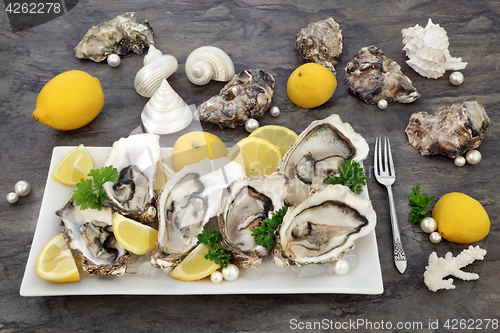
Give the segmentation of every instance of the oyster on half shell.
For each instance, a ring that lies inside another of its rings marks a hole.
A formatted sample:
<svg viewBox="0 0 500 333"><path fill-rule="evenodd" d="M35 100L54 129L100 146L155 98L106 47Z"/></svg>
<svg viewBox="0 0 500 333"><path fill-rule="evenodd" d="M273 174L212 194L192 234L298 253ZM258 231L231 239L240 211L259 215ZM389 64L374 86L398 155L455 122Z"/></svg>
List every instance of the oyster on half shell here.
<svg viewBox="0 0 500 333"><path fill-rule="evenodd" d="M287 193L285 201L292 205L300 202L309 196L310 191L322 188L324 180L338 173L338 169L346 160L351 158L359 163L368 156L369 147L365 139L353 130L350 124L342 122L339 116L335 114L321 120L313 121L298 137L294 145L292 145L283 158L278 169L283 172L290 179L292 184Z"/></svg>
<svg viewBox="0 0 500 333"><path fill-rule="evenodd" d="M326 185L324 188L314 193L308 198L299 204L289 208L276 232L276 246L273 253L273 261L278 266L302 266L317 263L324 263L340 259L347 250L354 248L355 240L368 234L376 227L376 214L372 207L371 201L353 193L348 187L341 185Z"/></svg>

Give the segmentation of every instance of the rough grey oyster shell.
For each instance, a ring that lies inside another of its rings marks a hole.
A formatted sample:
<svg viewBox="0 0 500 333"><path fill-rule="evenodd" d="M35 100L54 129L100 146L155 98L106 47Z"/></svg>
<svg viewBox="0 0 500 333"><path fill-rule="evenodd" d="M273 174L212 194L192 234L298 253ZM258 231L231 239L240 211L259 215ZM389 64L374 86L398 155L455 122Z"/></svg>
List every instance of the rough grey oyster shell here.
<svg viewBox="0 0 500 333"><path fill-rule="evenodd" d="M227 127L234 128L237 126L243 126L248 119L252 118L256 119L260 117L270 108L274 92L275 80L272 75L261 69L250 69L243 71L236 75L223 87L218 95L214 96L199 106L194 113L194 119L212 122L222 128Z"/></svg>
<svg viewBox="0 0 500 333"><path fill-rule="evenodd" d="M408 137L410 145L419 150L422 155L426 155L441 154L453 158L462 155L468 151L477 148L481 143L486 134L490 124L490 120L483 107L476 101L456 102L448 107L443 106L430 116L427 112L419 112L412 115L405 131Z"/></svg>
<svg viewBox="0 0 500 333"><path fill-rule="evenodd" d="M154 45L154 31L146 20L138 20L135 16L135 12L128 12L113 19L99 24L90 28L84 37L75 48L76 57L82 59L90 59L98 63L106 58L111 54L124 55L131 51L137 54L142 54L147 46Z"/></svg>
<svg viewBox="0 0 500 333"><path fill-rule="evenodd" d="M338 23L334 21L332 17L316 22L311 22L296 35L295 47L300 53L303 58L308 62L312 62L320 64L326 67L335 74L336 74L335 66L337 65L337 59L342 52L342 43L343 37Z"/></svg>
<svg viewBox="0 0 500 333"><path fill-rule="evenodd" d="M388 102L397 101L401 103L408 103L412 102L418 98L419 94L409 78L402 73L399 65L394 61L387 58L378 46L374 45L362 48L347 65L345 69L345 80L349 90L352 94L369 104L375 104L380 100L384 99Z"/></svg>

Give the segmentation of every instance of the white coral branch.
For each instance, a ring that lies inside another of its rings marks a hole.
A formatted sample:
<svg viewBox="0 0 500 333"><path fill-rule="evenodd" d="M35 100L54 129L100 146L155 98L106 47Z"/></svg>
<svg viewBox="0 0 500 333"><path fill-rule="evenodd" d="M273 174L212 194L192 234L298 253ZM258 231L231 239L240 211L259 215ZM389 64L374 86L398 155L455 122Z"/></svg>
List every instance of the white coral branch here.
<svg viewBox="0 0 500 333"><path fill-rule="evenodd" d="M435 292L440 289L455 289L455 285L453 285L453 279L443 279L447 276L452 275L463 280L477 280L480 276L475 273L464 272L460 268L464 267L472 263L476 260L483 260L487 252L478 246L475 247L471 246L467 249L464 249L457 257L453 257L451 252L447 253L444 258L438 258L436 252L431 253L426 270L424 273L424 282L430 290Z"/></svg>

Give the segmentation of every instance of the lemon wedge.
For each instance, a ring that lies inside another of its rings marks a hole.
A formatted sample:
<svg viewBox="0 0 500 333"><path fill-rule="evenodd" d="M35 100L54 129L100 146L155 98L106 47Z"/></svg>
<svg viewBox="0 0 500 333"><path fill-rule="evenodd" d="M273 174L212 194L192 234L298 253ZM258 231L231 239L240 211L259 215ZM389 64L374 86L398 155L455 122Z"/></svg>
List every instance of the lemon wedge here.
<svg viewBox="0 0 500 333"><path fill-rule="evenodd" d="M208 252L209 248L206 244L200 244L192 250L181 262L180 264L173 269L169 274L173 277L185 281L193 281L201 279L211 274L220 268L220 264L216 264L216 263L210 260L205 258L205 256Z"/></svg>
<svg viewBox="0 0 500 333"><path fill-rule="evenodd" d="M42 278L49 281L58 282L76 282L80 281L80 276L74 259L70 250L64 240L63 233L60 233L49 240L40 253L36 265L36 273Z"/></svg>
<svg viewBox="0 0 500 333"><path fill-rule="evenodd" d="M152 251L156 246L156 242L158 235L158 231L151 227L123 216L120 214L115 212L112 218L113 232L117 241L127 250L135 254L141 255Z"/></svg>
<svg viewBox="0 0 500 333"><path fill-rule="evenodd" d="M283 157L288 150L295 142L298 136L295 132L286 127L275 125L267 125L258 128L249 135L249 137L255 137L262 138L270 142L276 146L280 151Z"/></svg>
<svg viewBox="0 0 500 333"><path fill-rule="evenodd" d="M82 178L86 179L88 174L94 167L93 160L83 144L69 152L59 163L56 167L52 175L53 178L64 185L75 186Z"/></svg>
<svg viewBox="0 0 500 333"><path fill-rule="evenodd" d="M256 178L261 176L270 174L276 171L282 157L280 150L272 143L264 139L257 137L247 137L240 141L230 149L227 155L227 158L238 163L244 167L247 177Z"/></svg>

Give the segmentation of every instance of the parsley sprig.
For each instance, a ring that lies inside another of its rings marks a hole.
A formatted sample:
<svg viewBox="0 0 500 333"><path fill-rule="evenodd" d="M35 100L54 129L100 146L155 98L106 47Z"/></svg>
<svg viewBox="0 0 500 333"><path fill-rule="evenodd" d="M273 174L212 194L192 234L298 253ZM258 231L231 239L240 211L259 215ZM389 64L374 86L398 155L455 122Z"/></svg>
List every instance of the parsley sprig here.
<svg viewBox="0 0 500 333"><path fill-rule="evenodd" d="M103 167L100 169L93 169L89 172L88 176L92 178L84 179L82 178L79 183L76 184L77 188L74 192L72 198L76 201L76 205L80 206L80 209L84 210L89 208L101 210L104 203L108 198L103 189L103 185L107 182L111 182L116 183L118 179L118 173L117 169L110 165L111 166Z"/></svg>
<svg viewBox="0 0 500 333"><path fill-rule="evenodd" d="M326 184L333 184L331 185L340 184L346 186L350 188L353 193L359 194L362 192L362 188L366 183L367 177L365 172L362 166L357 162L352 159L348 159L340 166L339 171L339 177L331 177L327 178L324 182Z"/></svg>
<svg viewBox="0 0 500 333"><path fill-rule="evenodd" d="M420 184L417 185L414 189L413 187L408 199L409 201L409 206L413 207L410 212L408 217L408 221L414 224L420 224L423 219L425 218L427 213L431 211L429 207L431 203L435 198L434 196L430 196L425 193L421 194Z"/></svg>
<svg viewBox="0 0 500 333"><path fill-rule="evenodd" d="M274 232L281 223L285 215L287 210L287 206L285 206L279 210L275 212L271 213L271 218L261 221L259 226L252 228L252 235L258 244L267 248L274 244L275 240Z"/></svg>
<svg viewBox="0 0 500 333"><path fill-rule="evenodd" d="M199 244L201 243L206 245L209 247L209 251L205 256L206 259L213 261L217 264L220 263L223 267L227 267L228 262L231 257L230 254L226 253L222 245L221 246L222 235L219 231L215 230L204 230L199 234L197 236L198 241L196 242Z"/></svg>

